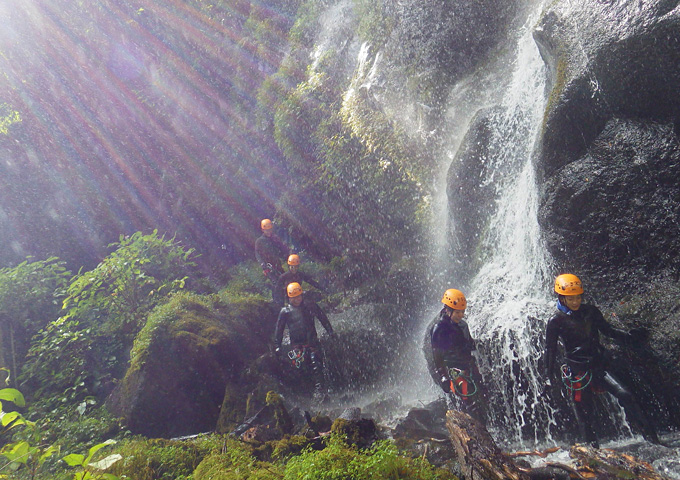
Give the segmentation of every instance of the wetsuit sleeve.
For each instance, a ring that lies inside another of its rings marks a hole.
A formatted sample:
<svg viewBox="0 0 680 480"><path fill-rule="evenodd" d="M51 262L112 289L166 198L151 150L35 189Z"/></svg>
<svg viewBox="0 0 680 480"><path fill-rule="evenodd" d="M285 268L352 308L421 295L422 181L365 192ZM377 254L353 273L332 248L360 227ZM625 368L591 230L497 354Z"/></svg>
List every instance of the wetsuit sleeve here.
<svg viewBox="0 0 680 480"><path fill-rule="evenodd" d="M440 347L440 341L438 331L438 324L435 324L432 330L431 337L430 339L433 357L433 361L436 372L441 375L446 375L446 369L444 363L444 352Z"/></svg>
<svg viewBox="0 0 680 480"><path fill-rule="evenodd" d="M599 331L605 335L611 338L615 339L619 341L624 341L629 339L630 335L628 331L622 329L616 328L612 326L605 320L603 315L599 309L593 306L594 312L593 317Z"/></svg>
<svg viewBox="0 0 680 480"><path fill-rule="evenodd" d="M273 244L278 248L282 255L282 256L287 257L292 250L286 245L280 237L273 235L272 236Z"/></svg>
<svg viewBox="0 0 680 480"><path fill-rule="evenodd" d="M546 373L547 377L550 378L555 374L554 367L557 343L559 335L559 330L557 318L553 317L548 323L546 329L546 342L545 351Z"/></svg>
<svg viewBox="0 0 680 480"><path fill-rule="evenodd" d="M261 251L260 243L260 239L258 238L255 242L255 256L258 263L263 267L265 263Z"/></svg>
<svg viewBox="0 0 680 480"><path fill-rule="evenodd" d="M306 273L299 272L300 278L305 282L311 285L319 290L323 290L323 289L319 284L319 283L313 280L309 275L305 274Z"/></svg>
<svg viewBox="0 0 680 480"><path fill-rule="evenodd" d="M314 305L313 312L318 319L329 335L333 335L334 331L327 316L323 310L316 304L312 304Z"/></svg>
<svg viewBox="0 0 680 480"><path fill-rule="evenodd" d="M276 325L275 334L275 346L279 349L281 346L283 337L283 333L287 322L287 316L285 310L286 309L282 309L279 314Z"/></svg>

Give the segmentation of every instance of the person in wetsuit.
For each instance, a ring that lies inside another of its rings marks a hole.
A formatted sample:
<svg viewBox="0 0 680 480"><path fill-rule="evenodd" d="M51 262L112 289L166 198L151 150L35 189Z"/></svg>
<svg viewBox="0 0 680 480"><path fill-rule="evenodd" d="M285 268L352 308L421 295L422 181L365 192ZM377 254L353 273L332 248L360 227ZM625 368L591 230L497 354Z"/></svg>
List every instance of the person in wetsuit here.
<svg viewBox="0 0 680 480"><path fill-rule="evenodd" d="M275 305L282 307L284 303L284 294L279 288L278 279L284 272L281 264L283 259L287 257L290 251L287 245L273 232L273 224L270 219L263 219L261 222L262 235L255 241L255 256L262 269L272 293L272 300Z"/></svg>
<svg viewBox="0 0 680 480"><path fill-rule="evenodd" d="M285 297L287 286L292 283L297 283L301 285L305 282L319 290L323 290L320 284L315 281L307 274L299 270L300 263L301 263L299 255L295 254L290 254L287 261L289 267L288 271L280 275L278 281L279 289Z"/></svg>
<svg viewBox="0 0 680 480"><path fill-rule="evenodd" d="M631 341L638 335L638 331L631 332L616 328L607 323L601 311L595 306L582 303L583 288L579 278L572 274L563 274L556 277L554 289L558 296L556 313L548 322L546 330L546 344L545 353L546 363L547 387L551 387L554 382L556 373L555 362L558 338L563 344L565 349L566 363L562 368L563 381L574 395L574 409L582 437L593 446L600 447L595 431L596 423L594 416L594 390L606 390L617 398L624 408L629 419L639 427L644 438L653 443L660 443L656 432L629 390L609 371L604 347L600 343L600 333L619 341Z"/></svg>
<svg viewBox="0 0 680 480"><path fill-rule="evenodd" d="M314 384L314 396L323 395L323 356L315 325L315 318L319 321L330 336L334 336L334 331L327 316L315 302L305 302L302 288L299 283L292 282L287 287L287 293L290 304L281 309L276 325L275 334L275 354L281 355L283 334L286 327L289 331L292 352L301 352L305 356L300 360L307 363L310 368Z"/></svg>
<svg viewBox="0 0 680 480"><path fill-rule="evenodd" d="M467 324L463 319L467 305L466 298L461 291L454 289L447 289L441 301L444 305L432 330L430 338L434 363L440 386L449 396L456 406L481 421L484 417L484 405L478 390L481 385L479 371L472 353L476 348Z"/></svg>

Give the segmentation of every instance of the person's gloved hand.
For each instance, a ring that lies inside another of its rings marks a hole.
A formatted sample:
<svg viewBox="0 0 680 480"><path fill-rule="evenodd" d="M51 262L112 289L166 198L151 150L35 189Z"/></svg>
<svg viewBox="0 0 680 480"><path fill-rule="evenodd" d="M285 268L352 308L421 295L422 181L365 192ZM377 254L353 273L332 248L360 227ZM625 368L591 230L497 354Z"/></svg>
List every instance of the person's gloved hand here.
<svg viewBox="0 0 680 480"><path fill-rule="evenodd" d="M643 342L648 338L649 332L646 328L636 327L629 330L628 335L629 339L633 344L637 344Z"/></svg>
<svg viewBox="0 0 680 480"><path fill-rule="evenodd" d="M450 379L445 376L441 376L440 383L441 388L442 388L445 393L452 393L451 388L451 383Z"/></svg>

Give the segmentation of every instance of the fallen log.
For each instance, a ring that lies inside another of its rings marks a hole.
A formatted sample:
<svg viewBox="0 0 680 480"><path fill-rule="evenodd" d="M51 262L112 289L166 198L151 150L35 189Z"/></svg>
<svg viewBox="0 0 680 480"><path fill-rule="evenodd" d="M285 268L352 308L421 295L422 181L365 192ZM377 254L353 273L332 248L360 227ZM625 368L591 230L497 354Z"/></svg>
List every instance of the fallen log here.
<svg viewBox="0 0 680 480"><path fill-rule="evenodd" d="M557 449L549 449L542 452L518 452L518 454L506 454L500 450L484 426L468 415L459 411L449 410L446 415L447 419L446 424L462 475L467 480L518 480L585 479L611 480L624 478L640 480L670 480L654 471L652 466L630 455L607 449L598 449L578 444L570 448L570 456L575 462L574 466L566 465L554 462L548 462L543 466L532 468L528 465L521 465L512 458L524 454L543 456Z"/></svg>
<svg viewBox="0 0 680 480"><path fill-rule="evenodd" d="M450 409L447 413L447 426L454 449L464 478L471 480L530 480L528 473L521 471L517 464L507 455L500 450L484 426L468 415L462 412Z"/></svg>
<svg viewBox="0 0 680 480"><path fill-rule="evenodd" d="M587 445L577 444L570 448L570 456L576 461L577 469L584 478L610 479L629 478L634 478L637 480L669 480L668 477L661 475L655 471L651 465L632 456L627 454L608 449L596 449Z"/></svg>

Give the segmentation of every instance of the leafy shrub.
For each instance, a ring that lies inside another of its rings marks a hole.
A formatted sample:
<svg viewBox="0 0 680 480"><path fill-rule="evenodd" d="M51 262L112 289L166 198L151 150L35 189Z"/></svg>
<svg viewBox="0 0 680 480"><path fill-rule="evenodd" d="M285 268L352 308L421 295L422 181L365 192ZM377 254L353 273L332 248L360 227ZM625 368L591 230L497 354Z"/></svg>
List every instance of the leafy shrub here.
<svg viewBox="0 0 680 480"><path fill-rule="evenodd" d="M17 375L20 371L29 348L30 340L40 329L58 317L71 273L57 257L52 257L42 261L31 261L31 257L15 267L0 269L0 343L0 352L13 352L12 357L4 360L11 363L13 373Z"/></svg>
<svg viewBox="0 0 680 480"><path fill-rule="evenodd" d="M43 408L43 416L63 404L81 403L87 396L109 393L106 388L100 388L121 375L132 340L143 324L148 313L156 305L166 300L168 295L183 288L192 262L193 249L185 249L173 239L167 240L154 232L144 236L140 231L130 236L121 236L119 242L110 245L115 250L92 271L81 272L73 278L67 289L63 307L67 313L50 323L34 338L21 379L28 393L41 398L35 405Z"/></svg>

